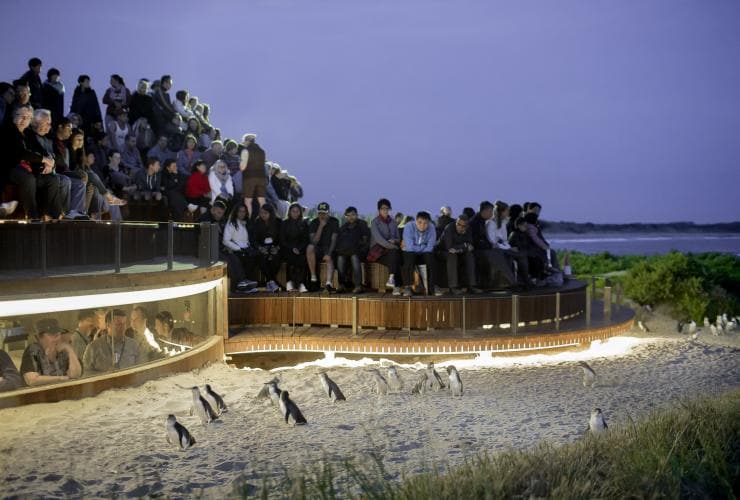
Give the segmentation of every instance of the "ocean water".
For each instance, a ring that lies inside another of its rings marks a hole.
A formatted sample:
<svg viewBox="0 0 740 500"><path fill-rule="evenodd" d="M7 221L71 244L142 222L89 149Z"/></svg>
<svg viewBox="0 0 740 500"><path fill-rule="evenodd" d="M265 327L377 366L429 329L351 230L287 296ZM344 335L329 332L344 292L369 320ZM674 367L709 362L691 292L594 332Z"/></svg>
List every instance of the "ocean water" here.
<svg viewBox="0 0 740 500"><path fill-rule="evenodd" d="M740 234L674 234L658 233L654 234L646 233L599 233L567 234L545 233L545 236L552 247L559 250L563 249L574 250L589 254L608 252L615 255L645 255L664 254L674 250L687 253L695 253L714 252L729 253L740 256Z"/></svg>

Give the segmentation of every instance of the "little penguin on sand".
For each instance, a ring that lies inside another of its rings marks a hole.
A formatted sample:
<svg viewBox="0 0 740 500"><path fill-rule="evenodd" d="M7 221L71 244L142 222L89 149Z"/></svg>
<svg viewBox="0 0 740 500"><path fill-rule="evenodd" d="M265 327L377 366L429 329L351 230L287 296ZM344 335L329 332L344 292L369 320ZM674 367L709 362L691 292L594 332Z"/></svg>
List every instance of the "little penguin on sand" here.
<svg viewBox="0 0 740 500"><path fill-rule="evenodd" d="M449 364L446 368L448 374L449 382L449 387L451 390L453 396L463 396L463 384L460 377L459 373L455 366Z"/></svg>
<svg viewBox="0 0 740 500"><path fill-rule="evenodd" d="M286 424L292 419L295 425L303 425L307 424L307 421L296 404L289 398L289 394L287 390L282 390L280 396L279 405L281 413L285 420Z"/></svg>
<svg viewBox="0 0 740 500"><path fill-rule="evenodd" d="M445 385L442 378L436 370L433 362L429 362L426 369L430 388L434 388L437 386L435 390L445 389Z"/></svg>
<svg viewBox="0 0 740 500"><path fill-rule="evenodd" d="M217 413L219 415L227 411L227 407L221 395L220 395L213 390L210 384L205 384L205 398L211 403L212 407Z"/></svg>
<svg viewBox="0 0 740 500"><path fill-rule="evenodd" d="M388 382L377 369L372 369L368 372L372 374L374 383L374 392L381 395L386 395L388 392Z"/></svg>
<svg viewBox="0 0 740 500"><path fill-rule="evenodd" d="M591 368L589 364L584 361L580 361L578 364L580 365L582 370L583 374L582 382L584 387L592 387L596 379L595 371Z"/></svg>
<svg viewBox="0 0 740 500"><path fill-rule="evenodd" d="M345 401L346 399L336 383L328 376L326 372L320 372L319 376L323 388L327 395L333 402L338 401Z"/></svg>
<svg viewBox="0 0 740 500"><path fill-rule="evenodd" d="M278 385L279 381L278 377L274 377L274 378L264 384L262 388L258 393L256 397L256 398L261 399L268 399L270 398L269 389L269 385L272 384Z"/></svg>
<svg viewBox="0 0 740 500"><path fill-rule="evenodd" d="M411 394L417 394L421 395L425 394L427 390L430 386L429 376L427 371L423 371L414 387L412 389Z"/></svg>
<svg viewBox="0 0 740 500"><path fill-rule="evenodd" d="M195 439L184 426L179 423L174 415L170 414L167 418L165 428L166 426L166 439L169 444L180 446L180 449L184 450L190 447L196 443Z"/></svg>
<svg viewBox="0 0 740 500"><path fill-rule="evenodd" d="M392 365L388 367L387 372L388 377L387 379L390 386L395 390L403 390L403 381L400 377L395 366Z"/></svg>
<svg viewBox="0 0 740 500"><path fill-rule="evenodd" d="M200 418L202 424L205 425L219 418L218 416L205 398L201 395L198 386L192 387L193 408L194 414Z"/></svg>
<svg viewBox="0 0 740 500"><path fill-rule="evenodd" d="M596 435L602 434L604 432L608 429L608 426L605 419L601 409L596 407L592 412L590 417L589 424L589 428L592 433Z"/></svg>

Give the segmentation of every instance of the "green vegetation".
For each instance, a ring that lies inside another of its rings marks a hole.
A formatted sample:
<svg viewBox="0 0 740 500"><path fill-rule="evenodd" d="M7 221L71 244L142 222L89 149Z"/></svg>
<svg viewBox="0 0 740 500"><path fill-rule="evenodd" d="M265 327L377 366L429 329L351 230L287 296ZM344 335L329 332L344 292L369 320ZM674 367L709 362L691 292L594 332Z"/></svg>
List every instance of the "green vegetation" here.
<svg viewBox="0 0 740 500"><path fill-rule="evenodd" d="M601 277L600 284L606 275L612 284L619 282L623 284L626 295L639 304L667 305L675 317L682 320L694 319L699 323L705 316L713 319L716 315L724 313L737 314L740 309L740 258L732 255L719 253L685 254L678 252L652 256L615 256L608 253L589 255L577 252L570 252L570 262L574 272L579 278ZM563 260L564 252L558 257Z"/></svg>
<svg viewBox="0 0 740 500"><path fill-rule="evenodd" d="M678 408L656 413L637 424L611 430L599 439L589 436L580 441L562 446L543 444L529 451L512 450L500 454L478 456L457 467L405 478L398 481L389 480L381 459L373 456L370 466L360 467L355 460L333 466L326 462L308 467L297 475L287 475L278 481L267 481L258 488L242 483L235 485L234 496L244 497L250 494L288 498L315 498L430 499L517 498L546 497L559 498L737 498L740 494L740 398L740 390L720 397L681 404Z"/></svg>

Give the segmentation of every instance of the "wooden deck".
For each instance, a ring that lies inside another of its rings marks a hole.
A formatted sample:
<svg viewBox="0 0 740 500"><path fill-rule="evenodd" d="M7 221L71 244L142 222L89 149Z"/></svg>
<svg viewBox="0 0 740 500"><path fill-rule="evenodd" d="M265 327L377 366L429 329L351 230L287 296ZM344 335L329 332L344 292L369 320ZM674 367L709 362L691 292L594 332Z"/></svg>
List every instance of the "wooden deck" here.
<svg viewBox="0 0 740 500"><path fill-rule="evenodd" d="M308 326L250 327L231 337L225 343L225 354L243 354L277 352L321 352L372 355L420 355L498 353L552 350L586 345L595 340L602 340L625 333L633 326L634 314L630 308L614 306L610 317L605 319L603 312L603 304L596 302L590 323L583 318L566 321L532 325L521 324L517 334L512 334L510 329L495 328L457 329L432 329L424 331L391 329L361 329L355 335L350 328L332 328Z"/></svg>

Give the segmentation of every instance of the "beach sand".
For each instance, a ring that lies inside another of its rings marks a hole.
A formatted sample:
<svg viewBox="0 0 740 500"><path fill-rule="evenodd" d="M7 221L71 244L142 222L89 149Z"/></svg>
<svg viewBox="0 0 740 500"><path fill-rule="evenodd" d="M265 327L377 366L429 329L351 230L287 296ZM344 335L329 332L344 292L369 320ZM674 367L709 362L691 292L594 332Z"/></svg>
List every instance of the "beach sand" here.
<svg viewBox="0 0 740 500"><path fill-rule="evenodd" d="M221 364L153 381L136 388L107 391L94 398L0 410L0 491L3 497L95 497L163 495L186 498L201 494L208 498L223 497L237 481L260 487L263 476L276 477L322 461L352 458L363 461L371 454L381 457L391 478L458 463L474 453L530 447L544 440L559 444L578 440L584 433L592 407L601 407L612 429L688 398L716 394L740 387L740 360L737 334L692 342L675 332L675 323L657 315L647 322L652 330L647 336L636 330L628 337L616 338L585 351L543 356L495 358L486 362L456 361L465 385L465 396L453 399L446 390L413 397L409 392L423 365L398 365L406 390L384 396L371 395L367 367L380 366L366 361L332 361L328 372L347 396L348 401L332 404L322 390L318 376L322 363L282 370L240 370ZM263 383L277 374L310 423L299 427L287 426L269 401L254 399ZM204 428L190 413L190 387L209 383L224 396L229 409L219 421ZM174 449L165 441L164 422L170 412L197 438L197 444L187 452ZM599 375L596 387L583 388L577 360L587 360ZM443 363L437 364L444 377Z"/></svg>

